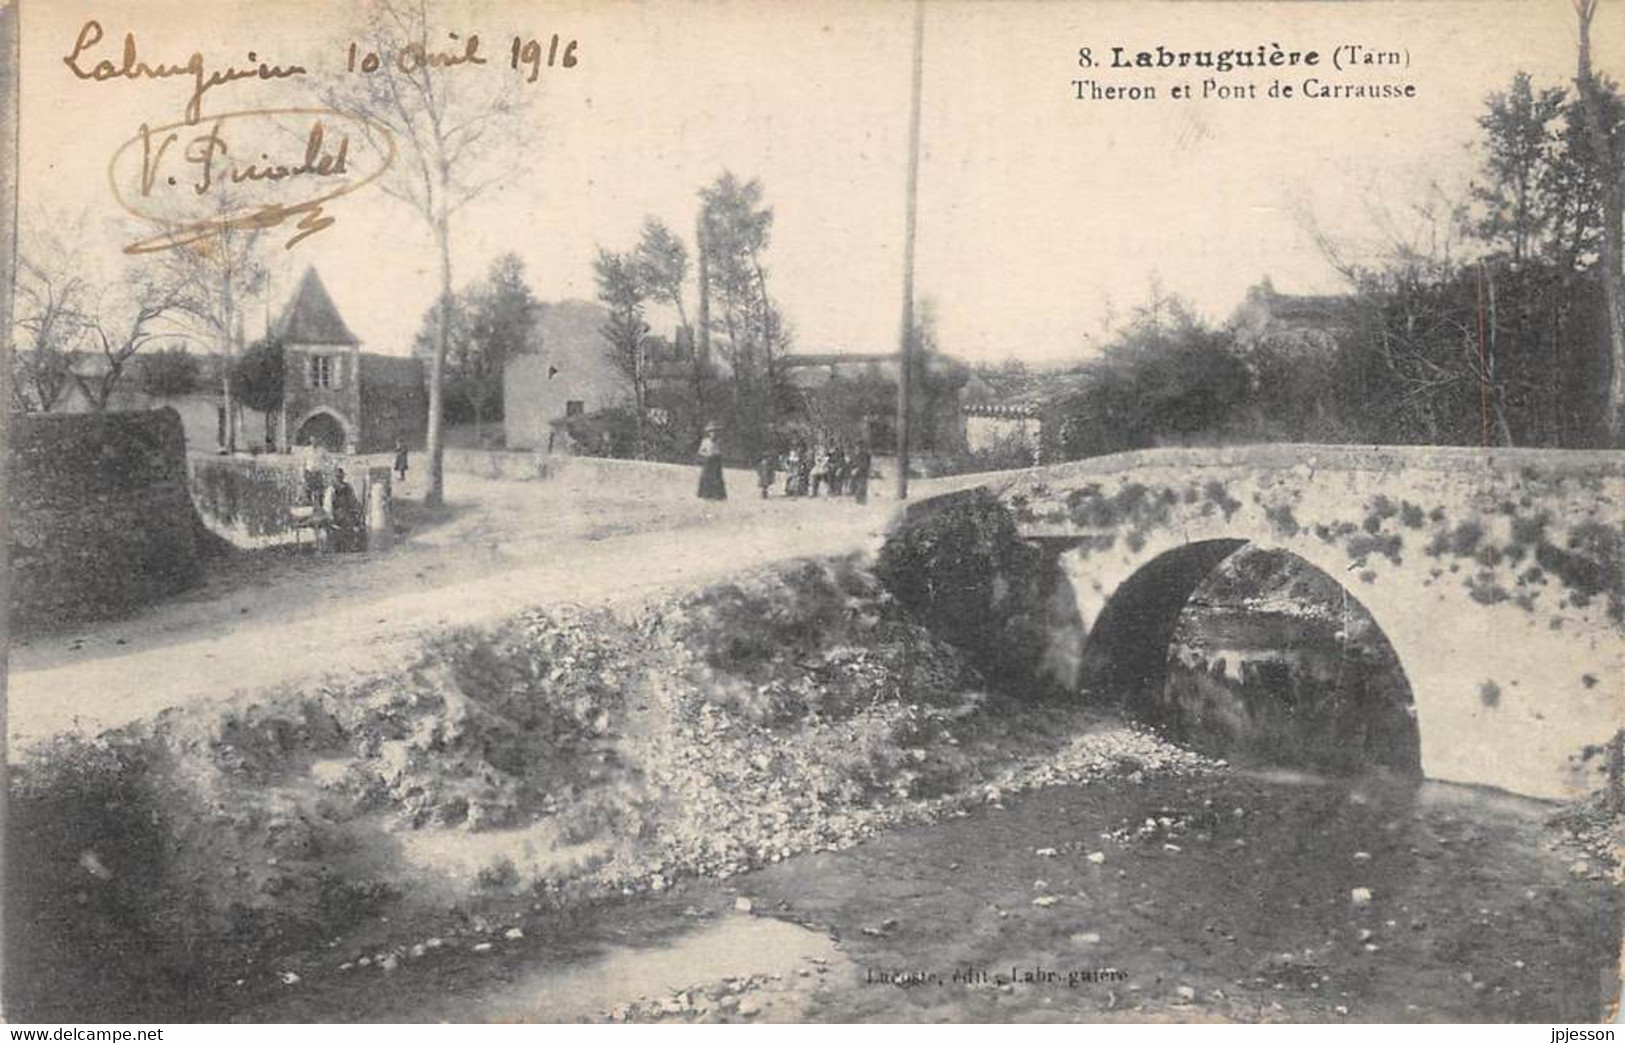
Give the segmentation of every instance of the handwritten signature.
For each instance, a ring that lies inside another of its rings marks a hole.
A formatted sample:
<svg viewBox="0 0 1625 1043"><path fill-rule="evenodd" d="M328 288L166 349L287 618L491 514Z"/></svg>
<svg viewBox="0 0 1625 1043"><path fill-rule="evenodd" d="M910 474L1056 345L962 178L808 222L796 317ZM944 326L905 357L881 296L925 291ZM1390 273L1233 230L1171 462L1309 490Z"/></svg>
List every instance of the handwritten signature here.
<svg viewBox="0 0 1625 1043"><path fill-rule="evenodd" d="M324 108L255 109L211 116L207 124L194 126L189 120L152 128L145 124L113 154L107 170L115 199L131 214L164 226L164 232L126 245L126 254L148 253L183 246L230 229L267 229L298 217L295 233L285 245L289 248L335 223L322 206L378 179L394 161L397 146L387 129L363 118ZM305 125L301 152L272 159L272 150L285 147L289 120ZM252 185L255 201L232 207L228 188ZM225 212L196 213L198 206L227 207ZM352 135L360 130L363 146L352 153ZM244 163L237 156L258 156Z"/></svg>

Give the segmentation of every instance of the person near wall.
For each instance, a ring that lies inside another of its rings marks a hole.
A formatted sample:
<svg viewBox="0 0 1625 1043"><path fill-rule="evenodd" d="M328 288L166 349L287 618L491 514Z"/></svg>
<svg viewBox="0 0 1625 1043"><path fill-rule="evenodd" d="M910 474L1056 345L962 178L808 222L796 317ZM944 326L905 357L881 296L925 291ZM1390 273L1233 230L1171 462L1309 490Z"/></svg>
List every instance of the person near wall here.
<svg viewBox="0 0 1625 1043"><path fill-rule="evenodd" d="M820 486L827 484L829 476L830 455L824 443L819 443L814 452L813 463L810 476L810 496L816 498L819 494Z"/></svg>
<svg viewBox="0 0 1625 1043"><path fill-rule="evenodd" d="M865 504L867 501L871 462L871 454L868 445L860 442L851 456L849 463L849 477L850 493L858 504Z"/></svg>
<svg viewBox="0 0 1625 1043"><path fill-rule="evenodd" d="M786 473L784 488L784 494L787 498L799 495L797 487L802 459L801 451L799 445L792 445L786 457L785 463Z"/></svg>
<svg viewBox="0 0 1625 1043"><path fill-rule="evenodd" d="M305 500L308 506L320 508L324 503L326 481L324 473L325 462L323 450L313 441L306 441L301 448L301 460Z"/></svg>
<svg viewBox="0 0 1625 1043"><path fill-rule="evenodd" d="M806 496L810 493L814 460L814 456L810 447L804 441L800 446L800 458L796 471L796 494L800 496Z"/></svg>
<svg viewBox="0 0 1625 1043"><path fill-rule="evenodd" d="M398 481L404 481L409 465L409 453L404 441L397 439L395 446L393 467Z"/></svg>
<svg viewBox="0 0 1625 1043"><path fill-rule="evenodd" d="M769 496L769 490L774 483L777 469L777 461L776 456L771 450L762 454L757 466L757 475L761 498L766 500Z"/></svg>
<svg viewBox="0 0 1625 1043"><path fill-rule="evenodd" d="M332 548L336 551L358 551L364 548L365 537L365 524L362 506L353 488L347 480L343 469L337 469L334 473L328 508L331 521Z"/></svg>
<svg viewBox="0 0 1625 1043"><path fill-rule="evenodd" d="M845 488L849 467L848 457L841 443L836 443L830 452L827 477L831 496L840 497Z"/></svg>
<svg viewBox="0 0 1625 1043"><path fill-rule="evenodd" d="M712 500L726 500L726 493L723 470L723 462L718 435L719 426L713 422L707 426L698 451L701 465L701 474L698 492L700 498Z"/></svg>

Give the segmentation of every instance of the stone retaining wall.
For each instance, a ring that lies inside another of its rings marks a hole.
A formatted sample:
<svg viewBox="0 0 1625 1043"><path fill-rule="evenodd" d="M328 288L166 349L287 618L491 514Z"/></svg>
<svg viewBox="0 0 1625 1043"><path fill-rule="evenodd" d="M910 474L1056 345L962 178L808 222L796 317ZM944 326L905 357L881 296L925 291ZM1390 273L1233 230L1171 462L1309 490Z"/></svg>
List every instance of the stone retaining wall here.
<svg viewBox="0 0 1625 1043"><path fill-rule="evenodd" d="M188 492L183 429L179 414L168 408L154 411L93 414L15 415L11 423L9 506L11 513L11 599L13 620L24 625L58 623L113 616L192 586L200 577L198 519Z"/></svg>

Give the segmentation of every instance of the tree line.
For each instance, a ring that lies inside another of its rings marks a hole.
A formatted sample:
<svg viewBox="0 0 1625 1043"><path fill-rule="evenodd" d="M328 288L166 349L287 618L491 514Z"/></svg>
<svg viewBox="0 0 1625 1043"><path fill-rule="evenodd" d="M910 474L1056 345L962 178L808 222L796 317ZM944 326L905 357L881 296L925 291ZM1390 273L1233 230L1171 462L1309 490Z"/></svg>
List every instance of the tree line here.
<svg viewBox="0 0 1625 1043"><path fill-rule="evenodd" d="M1588 38L1596 0L1575 0L1581 33L1577 73L1572 85L1538 85L1523 71L1487 98L1477 121L1479 168L1464 196L1451 199L1438 190L1414 205L1406 223L1372 220L1388 241L1375 256L1361 257L1308 221L1308 231L1347 286L1345 295L1297 301L1319 313L1302 322L1205 324L1183 300L1155 289L1099 357L1067 374L1045 417L1047 454L1067 458L1194 440L1291 440L1370 443L1572 447L1625 446L1625 297L1620 240L1625 231L1625 108L1617 84L1591 69ZM1259 302L1280 301L1265 284Z"/></svg>
<svg viewBox="0 0 1625 1043"><path fill-rule="evenodd" d="M777 449L783 423L803 412L800 398L788 380L784 362L793 344L793 332L771 290L767 257L774 217L759 179L742 179L727 170L698 192L693 255L683 237L657 218L646 218L637 243L625 251L600 250L594 264L598 297L609 313L602 331L612 361L632 390L632 404L604 419L618 431L627 456L687 459L707 423L721 426L730 454L747 461ZM669 307L680 319L678 343L652 333L650 310ZM692 274L698 308L692 325L685 301ZM657 428L649 422L652 407L666 420Z"/></svg>

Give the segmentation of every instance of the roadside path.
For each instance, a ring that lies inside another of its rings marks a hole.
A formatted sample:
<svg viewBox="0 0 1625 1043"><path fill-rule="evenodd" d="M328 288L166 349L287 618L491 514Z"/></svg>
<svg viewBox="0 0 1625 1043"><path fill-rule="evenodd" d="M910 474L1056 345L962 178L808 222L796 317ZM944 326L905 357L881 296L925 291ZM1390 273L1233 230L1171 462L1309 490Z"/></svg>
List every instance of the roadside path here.
<svg viewBox="0 0 1625 1043"><path fill-rule="evenodd" d="M172 707L269 687L385 671L405 660L425 632L494 622L536 605L625 605L716 581L734 572L801 556L840 554L877 546L894 507L883 499L861 508L849 501L794 501L735 498L721 504L670 501L625 490L581 489L554 483L485 482L456 476L452 521L424 531L384 555L275 560L251 581L156 607L137 617L22 643L12 652L8 742L15 751L62 732L101 733Z"/></svg>

